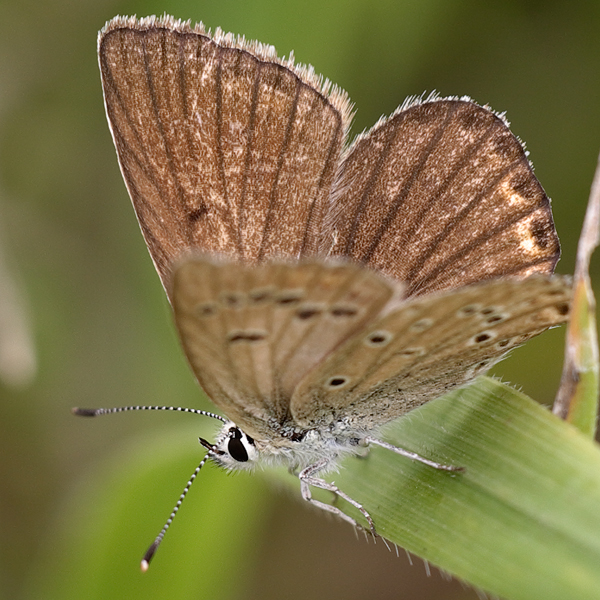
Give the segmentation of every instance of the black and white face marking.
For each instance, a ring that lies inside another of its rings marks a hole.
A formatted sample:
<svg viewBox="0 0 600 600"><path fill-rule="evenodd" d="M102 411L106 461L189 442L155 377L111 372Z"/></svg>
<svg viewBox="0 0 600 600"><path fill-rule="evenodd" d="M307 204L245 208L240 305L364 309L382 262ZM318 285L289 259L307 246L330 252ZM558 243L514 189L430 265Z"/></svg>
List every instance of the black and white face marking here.
<svg viewBox="0 0 600 600"><path fill-rule="evenodd" d="M211 454L211 458L218 464L227 469L245 469L252 468L256 462L258 455L255 443L253 438L245 433L232 422L227 422L224 426L215 444L215 450Z"/></svg>

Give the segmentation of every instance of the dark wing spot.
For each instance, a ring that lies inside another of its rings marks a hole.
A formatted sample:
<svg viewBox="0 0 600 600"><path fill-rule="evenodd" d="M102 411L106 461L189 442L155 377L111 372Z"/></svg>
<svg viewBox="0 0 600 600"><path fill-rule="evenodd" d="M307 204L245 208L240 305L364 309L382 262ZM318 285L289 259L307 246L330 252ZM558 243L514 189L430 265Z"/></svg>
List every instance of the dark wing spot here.
<svg viewBox="0 0 600 600"><path fill-rule="evenodd" d="M193 223L199 221L204 215L208 213L208 208L202 202L198 208L194 209L187 213L188 222Z"/></svg>
<svg viewBox="0 0 600 600"><path fill-rule="evenodd" d="M272 290L268 289L257 289L250 291L249 296L250 300L255 303L260 303L265 302L271 299L272 295Z"/></svg>
<svg viewBox="0 0 600 600"><path fill-rule="evenodd" d="M509 184L513 191L518 195L528 200L535 200L539 197L540 193L536 180L530 176L529 172L525 171L517 171L511 178Z"/></svg>
<svg viewBox="0 0 600 600"><path fill-rule="evenodd" d="M500 322L506 319L505 318L505 317L501 315L497 314L490 317L485 321L490 324Z"/></svg>
<svg viewBox="0 0 600 600"><path fill-rule="evenodd" d="M221 295L221 300L223 304L227 307L232 308L239 308L243 303L245 298L243 294L234 292L226 292Z"/></svg>
<svg viewBox="0 0 600 600"><path fill-rule="evenodd" d="M477 313L481 308L481 306L477 304L470 304L463 307L457 310L457 315L465 317L471 316Z"/></svg>
<svg viewBox="0 0 600 600"><path fill-rule="evenodd" d="M557 305L556 304L556 309L561 316L566 316L569 312L569 304L567 303L561 303Z"/></svg>
<svg viewBox="0 0 600 600"><path fill-rule="evenodd" d="M315 306L305 306L297 309L296 313L296 317L302 320L307 320L314 317L320 315L322 312L322 308Z"/></svg>
<svg viewBox="0 0 600 600"><path fill-rule="evenodd" d="M529 226L531 235L534 237L537 244L539 248L546 249L553 241L553 231L549 231L546 223L540 219L535 219L530 222Z"/></svg>
<svg viewBox="0 0 600 600"><path fill-rule="evenodd" d="M555 295L563 296L565 292L564 289L560 288L552 288L554 289L550 289L545 292L548 296L557 296ZM549 280L548 279L547 284L547 285L551 285L553 281Z"/></svg>
<svg viewBox="0 0 600 600"><path fill-rule="evenodd" d="M406 348L396 353L398 356L405 357L419 356L424 354L424 349L420 347L414 347L412 348Z"/></svg>
<svg viewBox="0 0 600 600"><path fill-rule="evenodd" d="M282 305L290 305L297 304L303 297L305 293L301 290L287 290L281 292L276 298L276 303Z"/></svg>
<svg viewBox="0 0 600 600"><path fill-rule="evenodd" d="M473 338L476 343L482 343L489 340L492 336L490 334L486 333L482 333L477 335Z"/></svg>
<svg viewBox="0 0 600 600"><path fill-rule="evenodd" d="M329 379L326 384L328 388L338 388L342 387L348 383L349 382L349 378L344 376L334 376Z"/></svg>
<svg viewBox="0 0 600 600"><path fill-rule="evenodd" d="M504 135L499 135L494 138L493 142L493 146L495 153L507 160L514 160L518 158L521 150L520 144L515 140L510 132L505 132Z"/></svg>
<svg viewBox="0 0 600 600"><path fill-rule="evenodd" d="M384 331L376 331L369 334L365 339L365 343L369 346L375 347L379 347L384 346L392 340L393 336L390 332Z"/></svg>
<svg viewBox="0 0 600 600"><path fill-rule="evenodd" d="M211 316L217 313L218 309L217 304L213 302L208 302L210 303L205 303L197 305L195 309L196 313L201 317L206 317Z"/></svg>
<svg viewBox="0 0 600 600"><path fill-rule="evenodd" d="M355 307L347 306L333 306L330 310L330 314L335 317L351 317L356 315L358 311Z"/></svg>
<svg viewBox="0 0 600 600"><path fill-rule="evenodd" d="M229 333L227 337L227 341L231 343L242 342L246 342L253 343L257 342L262 341L267 338L267 332L263 331L255 330L237 330Z"/></svg>

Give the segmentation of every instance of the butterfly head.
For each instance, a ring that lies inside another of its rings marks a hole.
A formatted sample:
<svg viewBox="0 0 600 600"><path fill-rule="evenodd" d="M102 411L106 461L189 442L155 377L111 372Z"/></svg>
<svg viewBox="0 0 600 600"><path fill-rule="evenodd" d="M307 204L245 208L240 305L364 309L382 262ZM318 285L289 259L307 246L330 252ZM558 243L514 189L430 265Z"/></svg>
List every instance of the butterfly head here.
<svg viewBox="0 0 600 600"><path fill-rule="evenodd" d="M220 466L228 470L252 469L256 464L258 457L258 453L254 439L243 431L232 422L226 422L217 438L215 443L211 444L202 438L199 438L201 444L209 450L209 455L212 460Z"/></svg>

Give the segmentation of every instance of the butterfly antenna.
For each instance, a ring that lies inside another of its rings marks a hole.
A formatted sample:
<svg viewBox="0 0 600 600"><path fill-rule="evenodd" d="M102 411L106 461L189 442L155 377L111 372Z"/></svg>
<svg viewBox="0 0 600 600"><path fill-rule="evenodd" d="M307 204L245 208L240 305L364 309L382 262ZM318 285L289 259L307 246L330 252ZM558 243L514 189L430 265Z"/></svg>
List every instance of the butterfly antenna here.
<svg viewBox="0 0 600 600"><path fill-rule="evenodd" d="M170 515L160 532L146 552L141 562L141 570L144 572L148 570L150 561L154 555L179 509L192 484L203 466L211 456L217 453L217 446L211 444L202 438L200 438L200 442L208 451L189 479ZM72 413L78 416L91 417L107 414L111 414L129 411L140 410L152 410L175 411L191 413L210 417L226 423L226 419L214 413L204 410L181 407L165 406L152 406L139 405L135 406L126 406L122 407L89 409L85 408L73 408Z"/></svg>
<svg viewBox="0 0 600 600"><path fill-rule="evenodd" d="M209 445L209 451L204 457L191 476L183 490L177 502L160 532L157 536L144 555L140 565L142 572L146 572L148 570L150 562L163 539L168 529L176 515L191 486L196 478L201 469L210 457L210 456L216 452L216 445ZM206 441L201 439L201 443Z"/></svg>
<svg viewBox="0 0 600 600"><path fill-rule="evenodd" d="M210 417L219 420L224 423L228 421L221 416L211 412L203 410L190 408L169 406L152 406L138 405L136 406L129 406L110 408L98 408L94 409L80 408L76 407L72 409L72 413L77 416L92 417L107 414L111 414L129 411L142 410L151 410L174 411L191 413Z"/></svg>

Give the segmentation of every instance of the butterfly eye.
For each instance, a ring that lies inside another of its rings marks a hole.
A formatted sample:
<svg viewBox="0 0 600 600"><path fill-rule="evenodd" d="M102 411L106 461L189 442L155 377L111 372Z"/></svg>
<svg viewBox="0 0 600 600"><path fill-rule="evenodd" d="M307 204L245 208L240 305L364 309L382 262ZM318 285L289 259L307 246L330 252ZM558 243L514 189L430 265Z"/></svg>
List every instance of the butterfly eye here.
<svg viewBox="0 0 600 600"><path fill-rule="evenodd" d="M230 455L233 459L239 462L247 462L249 458L248 453L246 449L242 440L242 432L237 428L235 428L230 431L232 431L232 435L229 440L227 448Z"/></svg>

